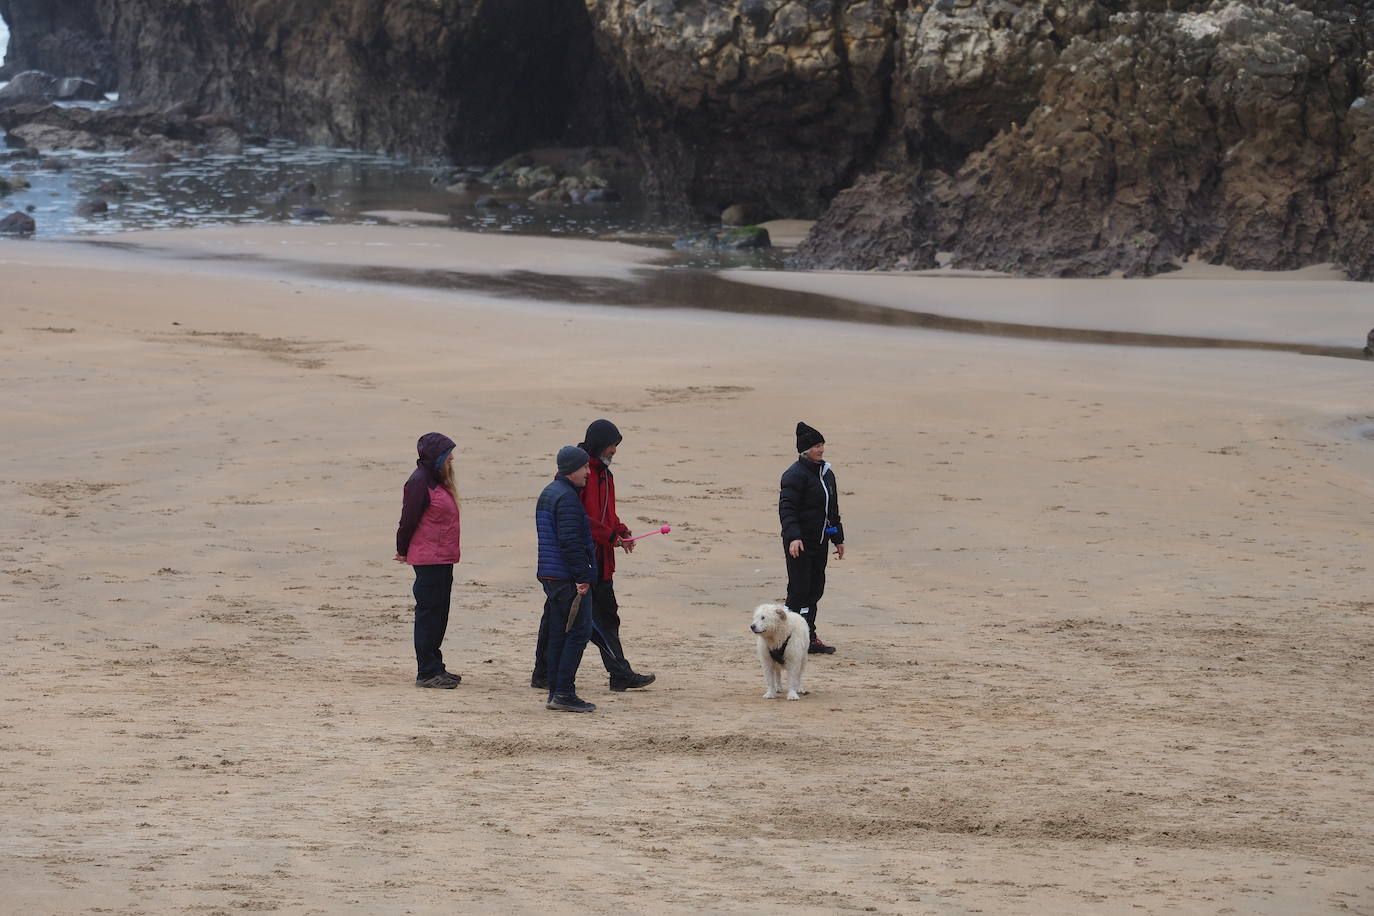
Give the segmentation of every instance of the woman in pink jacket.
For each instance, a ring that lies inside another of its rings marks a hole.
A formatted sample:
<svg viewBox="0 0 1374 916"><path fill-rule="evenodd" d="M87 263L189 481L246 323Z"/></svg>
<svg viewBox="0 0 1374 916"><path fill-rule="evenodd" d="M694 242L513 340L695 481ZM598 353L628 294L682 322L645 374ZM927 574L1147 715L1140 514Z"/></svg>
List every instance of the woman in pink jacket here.
<svg viewBox="0 0 1374 916"><path fill-rule="evenodd" d="M402 511L397 531L395 560L412 565L415 575L413 590L415 599L414 642L417 664L416 687L453 689L462 678L446 670L440 648L448 623L454 566L460 560L460 512L452 458L455 442L439 433L427 433L417 441L417 467L404 486Z"/></svg>

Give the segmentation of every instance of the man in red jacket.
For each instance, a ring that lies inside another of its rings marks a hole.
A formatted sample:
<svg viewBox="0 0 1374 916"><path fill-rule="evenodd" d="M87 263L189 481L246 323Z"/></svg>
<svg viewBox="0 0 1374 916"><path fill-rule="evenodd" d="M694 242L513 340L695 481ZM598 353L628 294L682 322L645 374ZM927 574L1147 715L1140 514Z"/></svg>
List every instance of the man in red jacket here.
<svg viewBox="0 0 1374 916"><path fill-rule="evenodd" d="M623 436L610 420L598 419L589 425L581 447L589 454L591 472L580 496L588 515L597 552L598 574L593 586L593 629L591 640L599 649L608 674L612 692L641 688L655 681L655 674L635 672L626 658L620 641L618 605L614 591L615 548L620 547L628 554L634 550L635 542L623 540L631 536L630 529L622 523L616 512L615 487L610 465Z"/></svg>

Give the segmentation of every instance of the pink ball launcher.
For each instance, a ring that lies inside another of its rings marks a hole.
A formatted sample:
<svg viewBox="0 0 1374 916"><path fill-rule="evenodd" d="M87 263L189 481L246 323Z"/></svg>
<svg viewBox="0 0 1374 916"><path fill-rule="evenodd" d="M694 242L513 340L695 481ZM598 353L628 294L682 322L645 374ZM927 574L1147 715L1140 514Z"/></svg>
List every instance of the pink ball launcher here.
<svg viewBox="0 0 1374 916"><path fill-rule="evenodd" d="M670 526L664 525L658 529L645 534L629 538L622 539L623 542L635 541L655 534L664 534L668 533L672 530Z"/></svg>

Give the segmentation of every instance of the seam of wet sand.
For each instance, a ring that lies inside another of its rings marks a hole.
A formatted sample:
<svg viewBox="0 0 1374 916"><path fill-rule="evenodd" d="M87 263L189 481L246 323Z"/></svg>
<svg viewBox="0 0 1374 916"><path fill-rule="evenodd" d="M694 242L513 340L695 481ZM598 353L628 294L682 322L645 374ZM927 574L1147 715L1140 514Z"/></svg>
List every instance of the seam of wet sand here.
<svg viewBox="0 0 1374 916"><path fill-rule="evenodd" d="M634 279L556 274L525 270L490 273L276 259L248 253L189 252L112 239L72 239L76 243L170 259L209 262L254 263L274 270L325 279L483 294L496 297L568 304L638 308L689 309L742 314L826 320L1026 340L1146 348L1251 350L1358 360L1367 359L1360 348L1233 338L1055 326L959 317L939 313L902 309L829 295L743 283L707 270L640 266L632 271Z"/></svg>

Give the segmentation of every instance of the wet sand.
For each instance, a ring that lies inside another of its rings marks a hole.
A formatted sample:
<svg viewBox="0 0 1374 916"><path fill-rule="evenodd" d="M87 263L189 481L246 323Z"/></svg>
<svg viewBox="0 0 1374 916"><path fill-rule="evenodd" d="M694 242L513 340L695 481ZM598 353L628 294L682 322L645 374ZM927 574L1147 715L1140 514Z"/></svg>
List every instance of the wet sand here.
<svg viewBox="0 0 1374 916"><path fill-rule="evenodd" d="M378 271L526 272L638 285L653 255L634 248L376 227L158 234L195 258L49 242L0 246L5 439L0 445L0 605L13 633L0 650L0 881L15 912L540 912L555 904L571 912L1310 913L1370 911L1374 767L1368 505L1374 493L1369 363L1276 352L1071 344L772 315L534 301L539 288L453 289L278 267L278 256ZM587 655L578 689L601 708L591 717L548 712L527 684L540 597L533 576L533 502L557 451L598 415L613 418L627 435L616 463L622 515L637 533L672 524L623 563L617 578L630 660L660 680L641 693L610 694L594 652ZM832 567L820 628L839 653L811 659L804 701L765 701L747 623L752 607L784 589L774 500L798 418L824 431L839 476L850 554ZM465 679L455 692L413 688L408 573L388 558L415 437L433 428L458 440L465 537L445 658ZM1067 297L1049 281L1015 281L1023 299ZM906 278L911 300L932 296L929 278ZM979 308L984 280L953 280ZM1162 321L1156 332L1192 335L1198 327ZM1102 317L1130 320L1114 297Z"/></svg>

